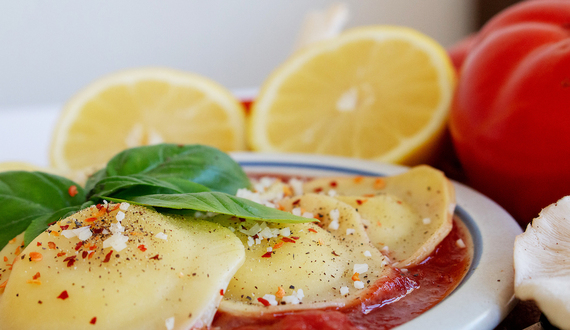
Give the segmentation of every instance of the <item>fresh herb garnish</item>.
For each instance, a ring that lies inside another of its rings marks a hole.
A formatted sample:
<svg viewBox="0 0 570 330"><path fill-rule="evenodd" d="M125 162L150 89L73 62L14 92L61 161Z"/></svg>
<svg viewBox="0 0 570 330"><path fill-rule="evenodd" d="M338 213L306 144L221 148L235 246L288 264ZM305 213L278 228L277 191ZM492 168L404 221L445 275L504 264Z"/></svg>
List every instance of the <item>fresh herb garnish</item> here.
<svg viewBox="0 0 570 330"><path fill-rule="evenodd" d="M12 171L0 173L0 250L13 238L25 230L25 244L28 244L51 224L77 211L106 199L112 201L123 201L173 211L185 210L222 213L255 220L279 222L309 222L317 220L300 217L233 196L239 188L250 188L249 179L239 164L228 155L212 147L197 145L162 144L128 149L118 154L109 161L106 167L92 175L88 180L84 190L79 184L60 176L39 172Z"/></svg>
<svg viewBox="0 0 570 330"><path fill-rule="evenodd" d="M303 217L297 216L242 198L219 192L201 192L199 193L171 194L160 194L141 196L136 196L126 199L107 197L107 199L117 202L128 202L132 204L178 210L193 210L205 212L211 212L236 216L236 217L263 221L285 223L300 223L314 221ZM286 219L283 215L283 212L287 215Z"/></svg>

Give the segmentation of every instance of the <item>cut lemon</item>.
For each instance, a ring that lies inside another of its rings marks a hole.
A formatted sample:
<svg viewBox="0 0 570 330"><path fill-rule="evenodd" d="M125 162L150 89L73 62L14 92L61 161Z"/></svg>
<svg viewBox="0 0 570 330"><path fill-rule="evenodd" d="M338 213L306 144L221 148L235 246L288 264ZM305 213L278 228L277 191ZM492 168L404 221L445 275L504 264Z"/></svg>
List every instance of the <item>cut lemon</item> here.
<svg viewBox="0 0 570 330"><path fill-rule="evenodd" d="M117 153L127 148L138 146L165 142L186 144L197 143L216 147L224 151L243 150L245 146L245 122L244 108L230 92L220 85L206 78L197 75L164 68L143 68L118 72L97 80L76 94L66 105L54 133L51 149L51 165L61 170L79 169L106 162Z"/></svg>
<svg viewBox="0 0 570 330"><path fill-rule="evenodd" d="M455 83L455 74L450 60L444 49L439 44L423 34L408 28L385 26L354 28L335 38L310 45L295 54L274 72L263 85L259 95L252 108L248 136L251 147L257 151L313 153L365 158L411 165L426 161L440 142L444 132Z"/></svg>

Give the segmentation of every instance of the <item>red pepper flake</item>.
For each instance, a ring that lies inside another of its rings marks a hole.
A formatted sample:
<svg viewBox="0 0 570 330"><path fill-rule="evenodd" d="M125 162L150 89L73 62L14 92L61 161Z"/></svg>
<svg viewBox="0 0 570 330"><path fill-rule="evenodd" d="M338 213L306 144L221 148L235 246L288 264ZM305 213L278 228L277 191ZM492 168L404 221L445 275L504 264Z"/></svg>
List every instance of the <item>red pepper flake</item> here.
<svg viewBox="0 0 570 330"><path fill-rule="evenodd" d="M12 244L16 242L16 237L15 237L8 242L11 244Z"/></svg>
<svg viewBox="0 0 570 330"><path fill-rule="evenodd" d="M57 255L57 257L60 257L66 255L66 252L59 252Z"/></svg>
<svg viewBox="0 0 570 330"><path fill-rule="evenodd" d="M87 251L83 251L82 254L82 258L84 259L88 256L89 252Z"/></svg>
<svg viewBox="0 0 570 330"><path fill-rule="evenodd" d="M68 292L65 290L63 291L62 291L60 295L56 298L59 299L60 299L64 300L68 298L69 298Z"/></svg>
<svg viewBox="0 0 570 330"><path fill-rule="evenodd" d="M271 305L270 304L266 299L265 299L260 297L256 299L266 307Z"/></svg>
<svg viewBox="0 0 570 330"><path fill-rule="evenodd" d="M240 222L244 222L247 220L244 218L238 218Z"/></svg>
<svg viewBox="0 0 570 330"><path fill-rule="evenodd" d="M104 260L102 261L105 263L109 262L113 252L113 250L109 250L111 251L106 255Z"/></svg>
<svg viewBox="0 0 570 330"><path fill-rule="evenodd" d="M263 257L261 258L270 258L272 256L272 252L267 252L261 256Z"/></svg>
<svg viewBox="0 0 570 330"><path fill-rule="evenodd" d="M105 229L101 227L102 228L93 228L92 230L93 234L98 234L103 233L101 232Z"/></svg>
<svg viewBox="0 0 570 330"><path fill-rule="evenodd" d="M37 246L42 246L42 243L38 241L37 244Z"/></svg>
<svg viewBox="0 0 570 330"><path fill-rule="evenodd" d="M325 245L324 244L323 240L320 238L319 237L318 244L321 246Z"/></svg>
<svg viewBox="0 0 570 330"><path fill-rule="evenodd" d="M377 226L379 227L383 226L382 225L380 221L377 221Z"/></svg>
<svg viewBox="0 0 570 330"><path fill-rule="evenodd" d="M99 203L100 204L96 204L96 208L99 210L101 210L103 207L103 205Z"/></svg>
<svg viewBox="0 0 570 330"><path fill-rule="evenodd" d="M77 186L73 185L68 188L68 193L71 197L75 197L78 193L78 191Z"/></svg>
<svg viewBox="0 0 570 330"><path fill-rule="evenodd" d="M41 276L40 273L41 272L37 272L33 277L34 280L36 280Z"/></svg>
<svg viewBox="0 0 570 330"><path fill-rule="evenodd" d="M88 256L88 259L91 259L95 253L96 252L90 252Z"/></svg>
<svg viewBox="0 0 570 330"><path fill-rule="evenodd" d="M362 176L358 176L354 178L354 182L357 183L361 183L364 179Z"/></svg>
<svg viewBox="0 0 570 330"><path fill-rule="evenodd" d="M89 246L89 250L95 250L97 247L98 246L94 244L94 245Z"/></svg>
<svg viewBox="0 0 570 330"><path fill-rule="evenodd" d="M364 200L357 199L356 201L358 205L361 205L369 200L366 199L362 199Z"/></svg>
<svg viewBox="0 0 570 330"><path fill-rule="evenodd" d="M60 225L60 228L63 230L67 230L69 227L69 225L62 225L64 226Z"/></svg>
<svg viewBox="0 0 570 330"><path fill-rule="evenodd" d="M355 272L351 278L353 281L360 281L359 277L359 273L357 272Z"/></svg>
<svg viewBox="0 0 570 330"><path fill-rule="evenodd" d="M331 187L337 187L337 182L335 181L331 181L330 184Z"/></svg>
<svg viewBox="0 0 570 330"><path fill-rule="evenodd" d="M365 194L362 196L367 197L373 197L376 195L372 194Z"/></svg>
<svg viewBox="0 0 570 330"><path fill-rule="evenodd" d="M92 217L93 217L97 218L102 216L106 213L106 209L103 207L99 208L98 207L98 212L97 212L93 214L92 213Z"/></svg>
<svg viewBox="0 0 570 330"><path fill-rule="evenodd" d="M296 205L295 206L299 204L300 203L300 199L296 199L296 200L292 202L292 205Z"/></svg>
<svg viewBox="0 0 570 330"><path fill-rule="evenodd" d="M311 228L310 228L307 230L314 233L318 233L317 232L315 229Z"/></svg>
<svg viewBox="0 0 570 330"><path fill-rule="evenodd" d="M20 246L18 246L15 251L16 256L17 255L20 254L21 251Z"/></svg>
<svg viewBox="0 0 570 330"><path fill-rule="evenodd" d="M332 254L336 256L341 256L338 254L334 251L332 251Z"/></svg>
<svg viewBox="0 0 570 330"><path fill-rule="evenodd" d="M220 291L220 295L223 296L224 295L224 291L222 288Z"/></svg>
<svg viewBox="0 0 570 330"><path fill-rule="evenodd" d="M85 222L89 223L92 222L96 221L98 219L95 217L92 217L85 219Z"/></svg>
<svg viewBox="0 0 570 330"><path fill-rule="evenodd" d="M284 242L293 243L295 243L295 240L292 239L287 237L283 237L280 239Z"/></svg>
<svg viewBox="0 0 570 330"><path fill-rule="evenodd" d="M297 240L301 237L295 236L291 236L292 239Z"/></svg>
<svg viewBox="0 0 570 330"><path fill-rule="evenodd" d="M76 260L76 256L71 256L66 258L62 261L67 262L67 267L72 267L74 264Z"/></svg>
<svg viewBox="0 0 570 330"><path fill-rule="evenodd" d="M83 245L83 241L80 241L76 244L75 249L77 252Z"/></svg>
<svg viewBox="0 0 570 330"><path fill-rule="evenodd" d="M34 251L35 252L30 252L29 256L30 261L41 261L43 258L42 254Z"/></svg>
<svg viewBox="0 0 570 330"><path fill-rule="evenodd" d="M159 255L159 254L154 255L156 256L150 257L150 259L159 260L160 260Z"/></svg>
<svg viewBox="0 0 570 330"><path fill-rule="evenodd" d="M93 325L95 325L97 320L97 317L93 317L90 321L89 323Z"/></svg>
<svg viewBox="0 0 570 330"><path fill-rule="evenodd" d="M277 292L275 294L276 297L280 299L284 297L285 295L285 289L284 291L283 287L279 286Z"/></svg>
<svg viewBox="0 0 570 330"><path fill-rule="evenodd" d="M381 189L385 188L385 180L382 178L377 178L374 183L374 189Z"/></svg>
<svg viewBox="0 0 570 330"><path fill-rule="evenodd" d="M283 246L284 242L279 242L275 244L272 249L274 250L279 248Z"/></svg>
<svg viewBox="0 0 570 330"><path fill-rule="evenodd" d="M0 284L0 292L4 292L3 291L7 284L8 280L5 281Z"/></svg>
<svg viewBox="0 0 570 330"><path fill-rule="evenodd" d="M144 244L142 244L138 246L138 249L143 252L145 252L147 249Z"/></svg>
<svg viewBox="0 0 570 330"><path fill-rule="evenodd" d="M7 256L4 256L3 260L5 261L3 262L8 262L9 260Z"/></svg>

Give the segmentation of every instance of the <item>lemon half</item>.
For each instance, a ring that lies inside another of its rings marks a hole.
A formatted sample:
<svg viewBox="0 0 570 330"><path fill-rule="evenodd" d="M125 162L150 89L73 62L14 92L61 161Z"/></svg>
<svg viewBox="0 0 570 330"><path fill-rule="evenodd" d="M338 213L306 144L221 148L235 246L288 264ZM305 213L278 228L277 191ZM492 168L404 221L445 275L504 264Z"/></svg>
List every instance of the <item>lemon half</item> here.
<svg viewBox="0 0 570 330"><path fill-rule="evenodd" d="M364 158L411 165L423 162L428 158L443 136L455 84L455 73L445 49L432 39L412 29L392 26L374 26L348 30L335 38L310 45L295 54L277 69L262 86L260 93L252 108L248 135L250 146L257 151L313 153Z"/></svg>
<svg viewBox="0 0 570 330"><path fill-rule="evenodd" d="M238 100L224 87L202 76L165 68L141 68L114 73L95 81L76 94L65 106L54 133L50 152L52 167L64 170L80 169L97 164L103 164L117 153L127 148L164 142L185 144L196 143L211 145L224 151L245 150L245 110Z"/></svg>

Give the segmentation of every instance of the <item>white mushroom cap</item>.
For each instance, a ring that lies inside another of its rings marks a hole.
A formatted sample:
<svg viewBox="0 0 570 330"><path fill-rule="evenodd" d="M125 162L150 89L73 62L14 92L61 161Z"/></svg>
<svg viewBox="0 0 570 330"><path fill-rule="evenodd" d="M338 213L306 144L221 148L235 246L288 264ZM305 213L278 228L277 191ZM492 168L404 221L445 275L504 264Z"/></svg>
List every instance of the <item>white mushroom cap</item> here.
<svg viewBox="0 0 570 330"><path fill-rule="evenodd" d="M557 202L543 209L539 215L527 228L525 232L516 238L514 250L515 284L515 295L522 300L534 300L538 306L552 324L562 329L570 329L570 196L566 196Z"/></svg>

